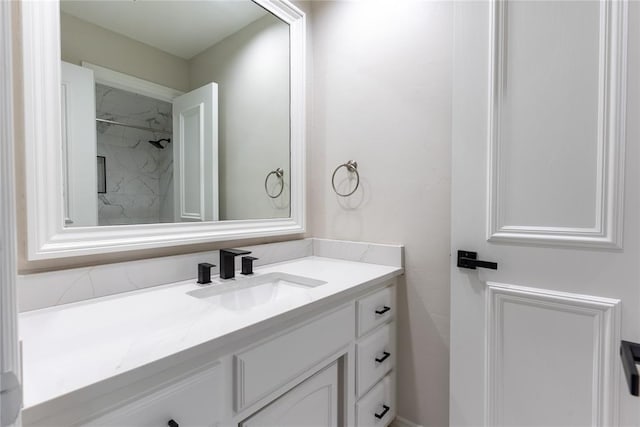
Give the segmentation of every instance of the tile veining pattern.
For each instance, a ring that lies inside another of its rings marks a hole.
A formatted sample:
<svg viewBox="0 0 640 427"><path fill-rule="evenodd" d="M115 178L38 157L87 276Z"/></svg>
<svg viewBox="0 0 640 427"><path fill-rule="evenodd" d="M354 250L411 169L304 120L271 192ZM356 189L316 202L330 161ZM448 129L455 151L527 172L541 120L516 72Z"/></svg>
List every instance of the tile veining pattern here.
<svg viewBox="0 0 640 427"><path fill-rule="evenodd" d="M97 155L106 157L106 174L107 194L98 194L98 207L99 225L116 225L167 222L173 222L173 150L170 144L164 150L155 147L147 141L172 137L170 135L97 122ZM172 130L172 105L169 103L96 83L96 117L149 128Z"/></svg>
<svg viewBox="0 0 640 427"><path fill-rule="evenodd" d="M19 311L23 312L48 307L116 294L195 278L197 274L197 264L203 262L218 264L219 251L208 251L191 254L156 258L134 261L26 275L19 275L17 284L19 291ZM254 264L257 266L285 261L312 255L312 239L306 239L286 242L243 247L259 258ZM217 266L211 270L214 275L220 273ZM236 259L238 269L240 259Z"/></svg>
<svg viewBox="0 0 640 427"><path fill-rule="evenodd" d="M155 258L144 260L18 276L19 310L21 312L59 305L191 279L196 277L198 263L207 262L218 264L219 254L217 250L184 255ZM259 266L281 262L309 256L317 256L398 267L403 267L403 250L401 246L339 241L313 238L243 247L259 258L254 265ZM211 274L218 274L218 267L214 267ZM236 268L239 269L240 259L236 259Z"/></svg>

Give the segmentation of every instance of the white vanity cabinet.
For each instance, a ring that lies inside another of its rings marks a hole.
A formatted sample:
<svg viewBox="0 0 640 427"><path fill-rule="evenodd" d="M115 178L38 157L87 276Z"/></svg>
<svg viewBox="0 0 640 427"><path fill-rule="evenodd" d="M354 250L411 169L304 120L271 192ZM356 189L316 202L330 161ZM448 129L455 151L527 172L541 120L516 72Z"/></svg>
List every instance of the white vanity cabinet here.
<svg viewBox="0 0 640 427"><path fill-rule="evenodd" d="M91 390L93 397L74 396L72 401L62 399L58 408L45 415L26 408L24 426L59 426L180 427L286 427L387 426L395 417L395 281L387 281L360 291L291 313L260 325L255 329L227 337L224 344L208 343L211 347L185 351L183 355L175 355L179 363L158 361L163 367L147 367L156 371L135 371L125 375L123 383L104 394Z"/></svg>

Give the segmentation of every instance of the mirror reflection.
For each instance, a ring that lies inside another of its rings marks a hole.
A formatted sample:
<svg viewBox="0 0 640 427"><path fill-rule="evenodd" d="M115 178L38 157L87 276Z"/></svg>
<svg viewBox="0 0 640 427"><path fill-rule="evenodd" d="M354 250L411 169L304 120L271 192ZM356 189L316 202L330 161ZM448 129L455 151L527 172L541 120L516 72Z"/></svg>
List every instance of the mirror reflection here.
<svg viewBox="0 0 640 427"><path fill-rule="evenodd" d="M202 221L285 218L290 216L290 122L289 26L253 2L240 0L218 1L85 1L60 2L64 187L66 226L97 226Z"/></svg>

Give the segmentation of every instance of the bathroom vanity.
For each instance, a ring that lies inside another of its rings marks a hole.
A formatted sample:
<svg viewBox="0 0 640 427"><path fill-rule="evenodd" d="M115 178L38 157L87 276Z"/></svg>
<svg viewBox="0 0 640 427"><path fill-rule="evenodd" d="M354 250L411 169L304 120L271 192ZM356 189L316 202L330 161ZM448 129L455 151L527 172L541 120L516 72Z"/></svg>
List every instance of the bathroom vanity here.
<svg viewBox="0 0 640 427"><path fill-rule="evenodd" d="M23 425L182 426L387 426L395 417L395 281L403 268L314 256L258 267L254 275L223 281L216 277L211 285L199 286L192 280L24 313L20 317L23 346L25 405Z"/></svg>
<svg viewBox="0 0 640 427"><path fill-rule="evenodd" d="M132 426L387 425L395 415L395 278L403 272L401 262L392 264L322 252L332 245L300 238L307 234L306 101L307 28L304 11L287 0L180 3L178 12L166 15L168 4L130 2L82 11L76 7L100 7L99 2L20 2L18 7L0 8L0 18L18 50L1 49L8 70L21 70L15 80L9 79L21 107L15 124L23 155L17 166L22 197L7 197L10 212L26 216L17 238L21 264L15 287L18 298L22 363L11 368L16 409L23 389L22 425L59 426L90 425ZM264 252L253 277L198 288L195 277L197 263L212 261L208 253L176 255L174 261L158 258L161 254L190 252L170 248L263 238L279 240L288 235L306 251L282 257L281 247ZM111 26L124 21L157 23L146 26L172 41L196 33L196 19L205 33L236 14L224 15L208 8L226 6L251 12L234 28L188 55L169 52L167 45L152 45L148 41ZM252 60L263 87L228 81L240 75L231 60L221 71L207 66L221 52ZM17 320L3 300L3 335L3 355L18 346L14 335L5 339ZM186 80L178 85L157 74L169 69L149 55L179 65ZM191 110L182 109L180 101L206 86L212 97ZM129 92L112 110L102 103L116 92L104 86ZM172 103L172 125L159 119L169 117L168 108L157 108L159 99ZM74 29L91 29L97 43L89 44L93 37L78 37ZM15 302L12 272L7 275L9 302ZM70 78L63 61L86 78ZM278 83L266 74L266 65L273 64ZM3 258L13 272L16 262L11 253ZM114 168L127 160L136 164L136 169ZM167 169L169 148L174 153L173 171ZM132 117L142 110L158 111L152 116ZM278 88L280 103L264 90ZM220 97L214 103L213 84L220 84ZM100 218L100 207L119 212ZM232 139L230 129L239 127L240 140ZM159 209L132 212L157 202ZM265 48L268 41L280 41L278 49ZM153 98L141 109L139 95ZM186 26L177 26L177 16L186 16ZM208 119L218 115L220 129ZM263 124L276 131L264 133ZM345 252L354 254L353 243Z"/></svg>
<svg viewBox="0 0 640 427"><path fill-rule="evenodd" d="M156 81L156 72L165 67L131 68L146 53L108 59L102 42L99 47L70 45L64 40L78 41L73 28L93 28L97 38L108 27L120 39L105 17L117 7L111 4L103 11L73 9L80 6L96 7L97 2L22 2L19 17L21 69L20 91L23 102L25 170L33 171L25 177L26 236L21 240L28 263L18 281L24 400L23 425L28 426L333 426L386 426L395 417L395 313L396 277L402 273L402 247L393 247L394 263L386 262L389 248L350 242L346 245L319 239L292 240L263 251L254 275L198 287L195 277L197 264L215 259L208 252L103 265L102 255L198 244L287 236L299 239L307 230L305 166L306 20L303 10L286 0L228 1L228 7L244 7L257 13L236 29L234 55L246 57L248 34L262 46L251 50L258 74L273 89L275 80L265 75L265 63L278 63L282 101L277 109L273 97L251 86L250 93L235 94L225 78L242 74L195 67L210 63L209 52L228 51L229 34L189 60L189 81L196 70L204 80L175 92L174 82ZM190 128L156 123L157 117L143 117L146 125L133 121L125 112L142 110L133 102L121 102L112 110L97 109L87 121L72 112L94 110L79 108L72 83L59 68L62 60L87 77L81 93L105 99L104 85L134 94L124 98L152 97L151 108L169 116L168 109L153 107L160 98L173 104L173 124L192 117ZM115 196L140 201L137 189L149 195L148 181L154 182L150 193L163 195L160 210L137 215L135 222L122 220L133 216ZM163 35L178 27L171 39L195 33L195 20L202 18L207 33L219 12L190 8L186 26L157 26ZM180 99L214 83L220 83L221 97L188 113L180 107ZM102 150L95 146L78 162L74 147L87 148L75 127L105 136L124 135ZM137 159L136 165L155 165L165 172L158 176L140 172L116 174L110 167L124 159ZM117 12L113 24L134 13L153 23L154 14L141 9L155 2L122 2L132 12ZM256 126L255 138L246 138L247 130L262 123L281 124L271 138ZM84 257L93 267L63 270L65 258ZM123 215L95 218L96 196L106 208L119 210ZM262 120L247 120L222 101L246 99L237 110ZM270 34L281 41L277 56L262 44ZM225 140L233 123L241 123L241 141ZM166 168L169 143L175 148L173 173ZM222 132L204 120L218 110ZM193 2L192 7L217 7L226 2ZM83 221L77 209L90 209L90 221ZM94 175L98 167L99 187L85 178ZM284 254L287 243L302 249ZM256 140L262 151L243 144ZM283 154L268 161L265 152ZM90 167L91 171L73 169L75 164ZM84 197L73 188L83 183ZM245 91L251 85L241 83L235 86ZM241 149L241 155L230 155L232 149ZM240 213L234 206L253 209Z"/></svg>

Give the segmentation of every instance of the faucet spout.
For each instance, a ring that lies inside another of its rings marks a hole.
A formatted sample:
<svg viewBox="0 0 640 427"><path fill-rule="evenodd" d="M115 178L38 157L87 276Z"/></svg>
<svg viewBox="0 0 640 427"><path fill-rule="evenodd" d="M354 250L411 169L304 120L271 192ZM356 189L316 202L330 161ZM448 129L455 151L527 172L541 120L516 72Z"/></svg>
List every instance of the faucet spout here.
<svg viewBox="0 0 640 427"><path fill-rule="evenodd" d="M241 255L247 255L251 253L250 251L235 249L220 249L220 278L225 279L235 278L235 257Z"/></svg>

